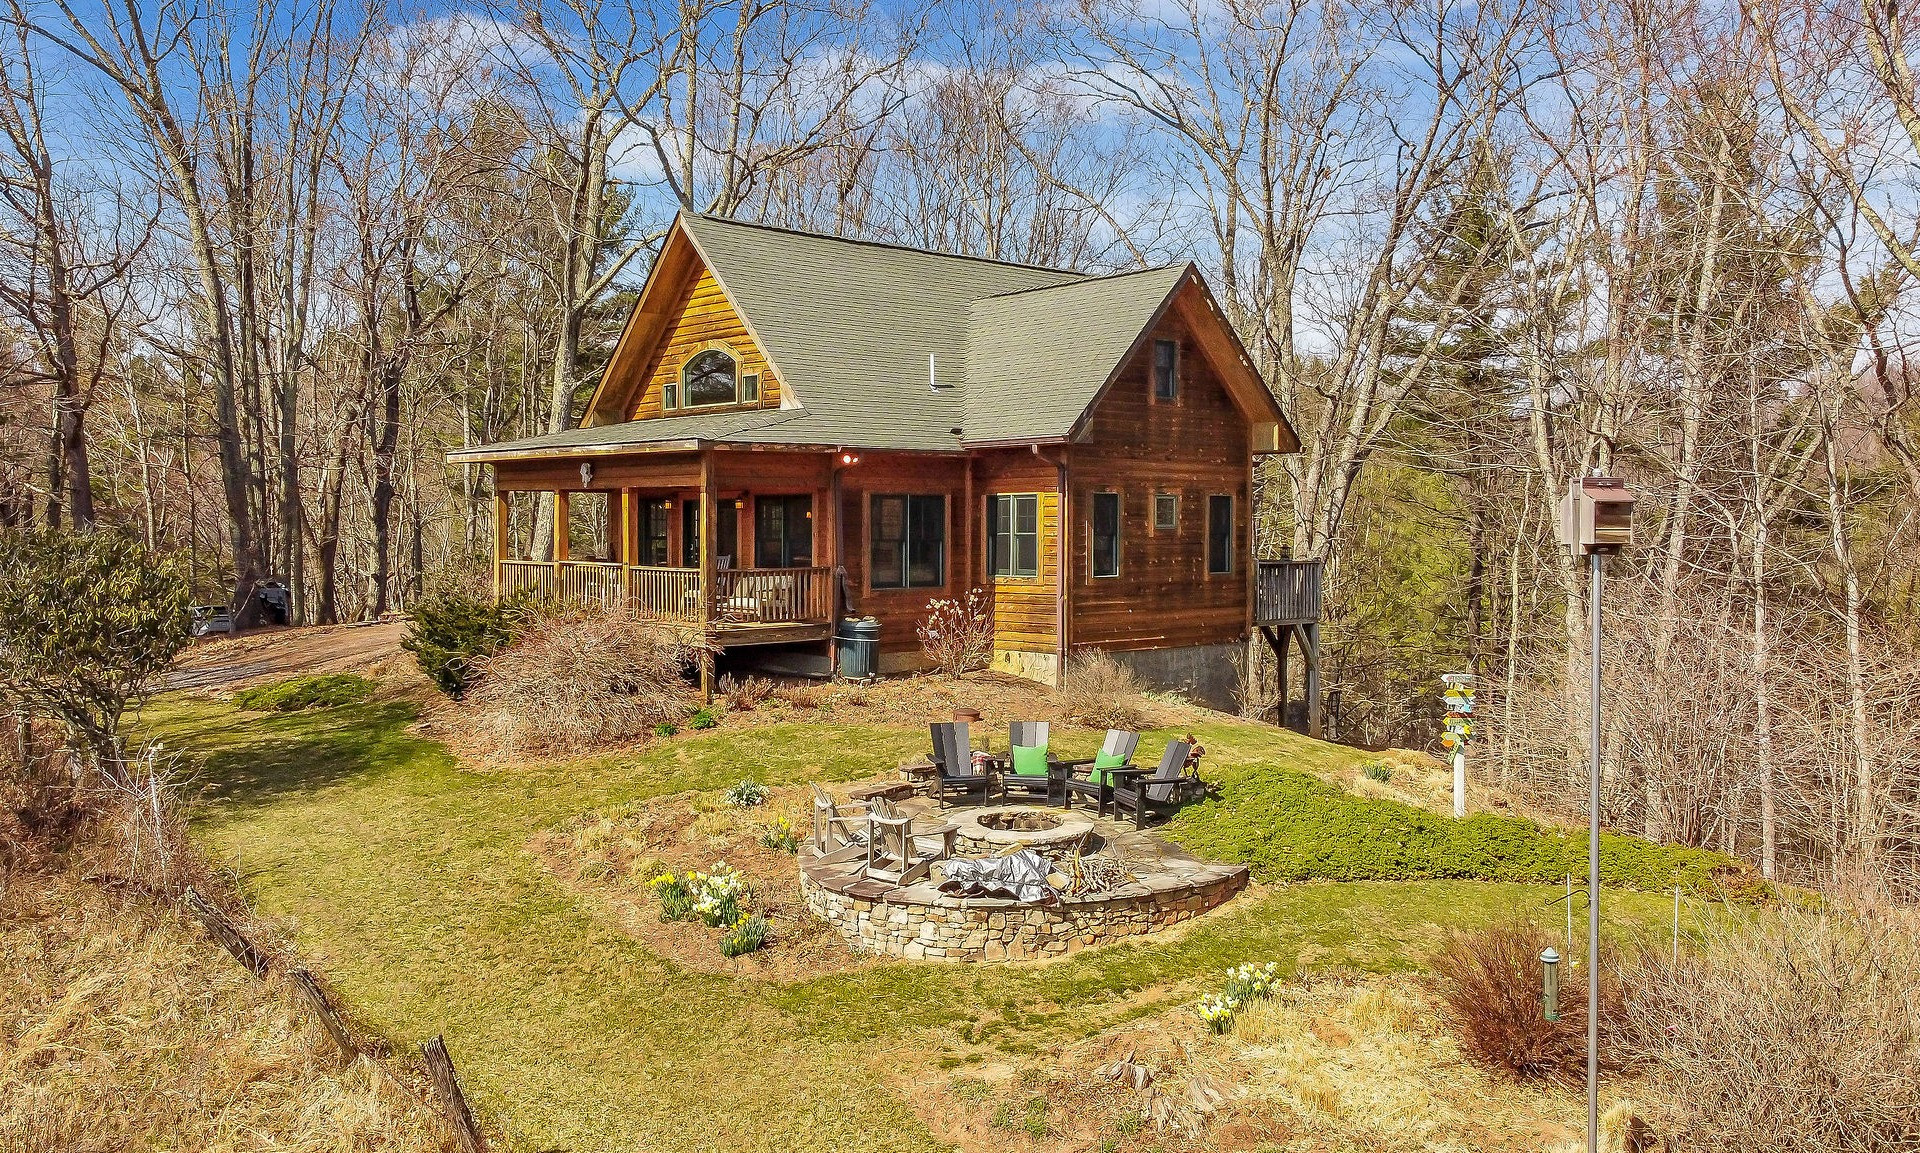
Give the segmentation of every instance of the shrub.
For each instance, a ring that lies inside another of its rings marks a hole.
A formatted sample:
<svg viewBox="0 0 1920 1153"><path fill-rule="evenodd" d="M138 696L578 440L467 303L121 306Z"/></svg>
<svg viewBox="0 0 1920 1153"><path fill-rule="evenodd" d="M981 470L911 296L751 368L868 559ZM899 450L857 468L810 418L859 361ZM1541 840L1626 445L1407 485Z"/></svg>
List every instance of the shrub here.
<svg viewBox="0 0 1920 1153"><path fill-rule="evenodd" d="M1676 965L1663 947L1641 952L1622 967L1622 1028L1609 1043L1646 1066L1669 1115L1664 1127L1691 1149L1909 1150L1920 1132L1920 1063L1915 1060L1914 1006L1920 1003L1920 941L1911 912L1833 907L1773 910L1763 921L1723 923L1700 948L1682 954Z"/></svg>
<svg viewBox="0 0 1920 1153"><path fill-rule="evenodd" d="M1261 965L1243 964L1227 971L1227 979L1220 992L1203 996L1197 1007L1199 1015L1214 1033L1225 1033L1230 1029L1235 1016L1248 1004L1270 997L1279 980L1277 963L1269 962Z"/></svg>
<svg viewBox="0 0 1920 1153"><path fill-rule="evenodd" d="M764 917L757 915L742 915L721 937L719 943L722 954L729 958L735 958L760 949L766 943L770 926Z"/></svg>
<svg viewBox="0 0 1920 1153"><path fill-rule="evenodd" d="M994 633L991 600L983 589L973 588L961 599L936 598L928 602L926 615L915 628L923 653L932 664L941 669L950 677L957 677L968 670L986 667L992 661Z"/></svg>
<svg viewBox="0 0 1920 1153"><path fill-rule="evenodd" d="M690 717L688 723L689 727L695 730L709 730L718 726L718 719L708 707L700 707Z"/></svg>
<svg viewBox="0 0 1920 1153"><path fill-rule="evenodd" d="M728 788L724 795L725 802L732 807L741 808L754 807L765 803L770 795L770 790L763 784L753 779L743 779Z"/></svg>
<svg viewBox="0 0 1920 1153"><path fill-rule="evenodd" d="M765 847L789 853L796 853L800 845L800 838L790 818L781 814L763 827L759 842Z"/></svg>
<svg viewBox="0 0 1920 1153"><path fill-rule="evenodd" d="M525 628L532 614L525 599L511 599L498 603L452 587L423 598L412 607L410 627L401 647L414 654L421 669L443 693L460 700L477 679L479 664L509 646Z"/></svg>
<svg viewBox="0 0 1920 1153"><path fill-rule="evenodd" d="M1381 783L1390 782L1392 775L1391 767L1381 762L1375 762L1367 765L1363 768L1363 773L1366 778Z"/></svg>
<svg viewBox="0 0 1920 1153"><path fill-rule="evenodd" d="M1071 720L1094 728L1136 730L1145 726L1141 683L1130 669L1104 650L1088 649L1072 657L1055 695L1062 713Z"/></svg>
<svg viewBox="0 0 1920 1153"><path fill-rule="evenodd" d="M174 658L187 643L188 586L175 562L151 550L135 537L114 531L33 530L0 535L0 694L62 724L73 750L96 767L119 762L121 718L156 689Z"/></svg>
<svg viewBox="0 0 1920 1153"><path fill-rule="evenodd" d="M1542 1010L1543 974L1540 953L1557 940L1544 927L1519 920L1451 935L1433 959L1434 986L1465 1055L1479 1063L1501 1069L1523 1079L1569 1083L1584 1076L1586 1056L1585 979L1565 979L1576 970L1564 969L1560 986L1560 1019L1547 1021Z"/></svg>
<svg viewBox="0 0 1920 1153"><path fill-rule="evenodd" d="M684 671L705 652L662 624L614 612L578 611L533 619L513 645L480 663L481 677L469 695L476 709L476 729L499 756L522 752L565 753L580 752L637 737L686 714L688 689Z"/></svg>
<svg viewBox="0 0 1920 1153"><path fill-rule="evenodd" d="M364 677L352 674L325 674L294 678L274 684L245 689L235 693L234 702L240 708L255 711L295 712L308 709L336 707L365 700L375 690L373 682Z"/></svg>
<svg viewBox="0 0 1920 1153"><path fill-rule="evenodd" d="M773 681L752 675L737 680L729 673L720 678L717 687L718 693L731 711L751 711L774 695L776 687Z"/></svg>
<svg viewBox="0 0 1920 1153"><path fill-rule="evenodd" d="M1248 863L1262 881L1462 879L1546 883L1586 872L1585 833L1549 828L1521 818L1479 814L1457 821L1396 800L1356 796L1317 778L1270 762L1245 762L1209 770L1209 783L1220 791L1218 799L1188 806L1166 826L1173 837L1190 850L1213 859ZM1678 884L1689 891L1736 897L1761 896L1767 891L1751 868L1721 853L1653 843L1624 834L1602 833L1602 883L1658 892Z"/></svg>
<svg viewBox="0 0 1920 1153"><path fill-rule="evenodd" d="M665 739L675 736L679 731L679 727L671 721L663 721L654 725L653 730L654 736Z"/></svg>

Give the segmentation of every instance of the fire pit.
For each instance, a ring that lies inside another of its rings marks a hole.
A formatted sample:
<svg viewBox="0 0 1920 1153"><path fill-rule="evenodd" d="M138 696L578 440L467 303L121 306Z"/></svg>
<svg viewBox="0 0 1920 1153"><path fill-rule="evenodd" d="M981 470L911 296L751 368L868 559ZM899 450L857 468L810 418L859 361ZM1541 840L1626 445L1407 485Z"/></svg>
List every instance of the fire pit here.
<svg viewBox="0 0 1920 1153"><path fill-rule="evenodd" d="M1001 807L971 810L955 816L952 821L956 828L956 846L962 855L991 855L1022 849L1030 849L1044 853L1071 850L1093 831L1093 821L1072 812L1023 807Z"/></svg>

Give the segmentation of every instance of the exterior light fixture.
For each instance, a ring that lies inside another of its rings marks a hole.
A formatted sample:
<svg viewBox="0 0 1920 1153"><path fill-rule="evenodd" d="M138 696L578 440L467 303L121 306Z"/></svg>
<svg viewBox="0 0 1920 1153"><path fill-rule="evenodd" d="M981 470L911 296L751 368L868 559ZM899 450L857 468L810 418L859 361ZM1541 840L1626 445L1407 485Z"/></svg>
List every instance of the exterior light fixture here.
<svg viewBox="0 0 1920 1153"><path fill-rule="evenodd" d="M858 455L850 452L842 452L840 459L840 463L845 466L850 466L858 463L860 459Z"/></svg>
<svg viewBox="0 0 1920 1153"><path fill-rule="evenodd" d="M1588 971L1588 1013L1587 1078L1588 1102L1587 1146L1590 1153L1598 1153L1598 1005L1600 897L1601 719L1601 689L1603 556L1619 552L1632 542L1631 514L1636 498L1621 478L1594 476L1572 478L1559 510L1559 537L1575 556L1586 556L1590 575L1589 615L1590 655L1589 764L1589 938L1586 964Z"/></svg>
<svg viewBox="0 0 1920 1153"><path fill-rule="evenodd" d="M1558 969L1561 958L1554 948L1548 947L1539 955L1543 966L1543 1017L1546 1021L1553 1022L1560 1020L1559 1005L1559 978Z"/></svg>

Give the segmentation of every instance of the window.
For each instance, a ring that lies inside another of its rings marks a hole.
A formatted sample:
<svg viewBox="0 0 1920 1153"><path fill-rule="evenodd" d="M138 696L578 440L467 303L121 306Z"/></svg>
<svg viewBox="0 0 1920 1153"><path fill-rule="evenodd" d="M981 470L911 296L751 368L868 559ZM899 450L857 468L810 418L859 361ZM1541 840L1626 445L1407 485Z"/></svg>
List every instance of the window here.
<svg viewBox="0 0 1920 1153"><path fill-rule="evenodd" d="M946 498L940 495L873 495L870 500L870 587L877 589L941 587L945 584Z"/></svg>
<svg viewBox="0 0 1920 1153"><path fill-rule="evenodd" d="M1121 506L1120 494L1112 492L1094 492L1091 497L1091 575L1096 578L1117 577L1120 569Z"/></svg>
<svg viewBox="0 0 1920 1153"><path fill-rule="evenodd" d="M768 568L804 567L812 564L811 496L763 496L755 498L755 565Z"/></svg>
<svg viewBox="0 0 1920 1153"><path fill-rule="evenodd" d="M671 380L662 385L662 407L664 411L671 411L679 408L679 384L677 380Z"/></svg>
<svg viewBox="0 0 1920 1153"><path fill-rule="evenodd" d="M1178 530L1178 495L1171 493L1157 493L1154 499L1154 528L1156 532Z"/></svg>
<svg viewBox="0 0 1920 1153"><path fill-rule="evenodd" d="M760 398L760 391L761 377L759 373L748 373L741 376L740 403L757 403Z"/></svg>
<svg viewBox="0 0 1920 1153"><path fill-rule="evenodd" d="M1231 495L1210 495L1208 499L1208 573L1213 574L1226 574L1233 572L1234 518L1234 501Z"/></svg>
<svg viewBox="0 0 1920 1153"><path fill-rule="evenodd" d="M1170 402L1177 400L1179 383L1179 344L1170 340L1155 340L1154 345L1153 378L1153 397L1157 402Z"/></svg>
<svg viewBox="0 0 1920 1153"><path fill-rule="evenodd" d="M1034 577L1038 575L1038 497L1034 494L989 496L989 572L996 577Z"/></svg>
<svg viewBox="0 0 1920 1153"><path fill-rule="evenodd" d="M699 407L734 403L738 400L738 367L734 357L724 350L710 348L697 353L684 362L681 375L682 389L681 401L687 407Z"/></svg>
<svg viewBox="0 0 1920 1153"><path fill-rule="evenodd" d="M663 567L669 563L669 530L671 511L671 501L647 501L640 506L637 563L644 566Z"/></svg>

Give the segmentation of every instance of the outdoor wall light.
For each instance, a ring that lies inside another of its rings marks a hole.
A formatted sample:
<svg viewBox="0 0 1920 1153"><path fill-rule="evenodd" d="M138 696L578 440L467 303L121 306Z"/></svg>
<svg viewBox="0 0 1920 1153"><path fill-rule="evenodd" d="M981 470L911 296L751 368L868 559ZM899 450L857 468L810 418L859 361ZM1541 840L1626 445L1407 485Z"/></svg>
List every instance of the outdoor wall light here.
<svg viewBox="0 0 1920 1153"><path fill-rule="evenodd" d="M843 465L851 466L858 463L860 458L856 454L850 453L842 453L840 460Z"/></svg>
<svg viewBox="0 0 1920 1153"><path fill-rule="evenodd" d="M1543 1018L1551 1022L1560 1020L1558 1000L1559 996L1559 979L1558 968L1561 958L1555 949L1548 947L1539 955L1543 966Z"/></svg>

